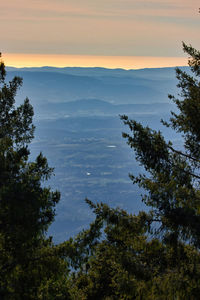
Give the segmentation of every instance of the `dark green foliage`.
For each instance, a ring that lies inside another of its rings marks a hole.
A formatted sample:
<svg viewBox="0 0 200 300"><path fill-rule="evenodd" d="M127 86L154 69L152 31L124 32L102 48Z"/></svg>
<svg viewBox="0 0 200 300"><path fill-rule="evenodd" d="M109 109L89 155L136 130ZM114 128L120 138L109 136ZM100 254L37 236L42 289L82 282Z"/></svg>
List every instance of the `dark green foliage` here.
<svg viewBox="0 0 200 300"><path fill-rule="evenodd" d="M177 105L179 109L179 114L172 113L169 123L163 122L166 125L171 127L182 134L184 141L183 147L175 150L171 142L166 143L160 132L153 131L146 127L146 128L134 121L130 120L125 116L121 116L127 126L128 125L133 134L132 136L128 134L122 134L128 139L128 143L136 152L137 158L144 166L146 170L150 173L150 178L145 175L141 175L136 178L132 176L132 180L150 192L144 199L145 203L153 208L152 212L153 218L160 223L159 227L163 234L163 239L170 235L174 236L178 240L186 241L199 248L200 246L200 210L200 198L198 184L199 186L199 173L200 153L199 149L200 143L200 128L199 124L200 104L200 84L197 77L194 78L179 69L176 70L179 82L178 86L181 90L181 99L170 96ZM195 60L199 53L191 47L184 45L184 49L192 58L191 62L193 71L198 74L199 61Z"/></svg>
<svg viewBox="0 0 200 300"><path fill-rule="evenodd" d="M84 264L84 268L79 269L73 276L72 281L71 292L74 298L83 299L186 299L196 299L199 292L200 258L198 251L191 246L179 243L178 247L168 243L162 243L159 239L148 234L148 226L151 216L142 212L137 216L131 215L120 209L111 209L105 204L92 205L98 219L104 220L102 236L96 244L93 253ZM83 240L85 235L82 235Z"/></svg>
<svg viewBox="0 0 200 300"><path fill-rule="evenodd" d="M172 113L169 123L162 121L164 125L170 127L178 132L182 133L183 141L183 145L178 149L174 148L172 142L166 142L160 132L153 131L147 127L129 119L125 116L121 117L125 124L129 126L132 134L122 134L127 139L130 146L134 148L138 159L148 172L150 176L142 175L135 177L131 175L131 180L147 190L148 194L144 196L143 201L152 208L150 212L151 217L150 224L150 233L159 234L159 239L162 244L172 248L173 254L173 263L171 272L177 272L177 280L181 274L181 285L185 281L185 290L180 291L182 299L187 299L193 297L193 288L187 296L187 288L193 284L199 291L199 279L195 278L194 274L189 271L189 266L199 271L200 226L200 192L199 188L200 146L200 128L199 124L200 108L200 83L198 79L200 72L199 58L200 54L190 46L183 45L184 51L188 53L191 57L189 61L194 77L177 68L176 73L179 81L178 86L180 90L180 99L169 96L176 104L180 113ZM166 275L171 282L170 274L166 271ZM196 255L191 257L187 254L190 252Z"/></svg>
<svg viewBox="0 0 200 300"><path fill-rule="evenodd" d="M200 53L191 47L183 44L184 50L192 57L189 61L194 77L176 68L176 72L179 82L177 87L181 90L179 99L169 96L177 105L180 113L173 113L169 121L162 121L162 123L182 134L183 144L176 150L171 141L166 142L160 131L153 130L125 116L120 116L124 123L130 129L129 133L123 133L123 137L127 139L127 143L135 152L137 160L145 169L145 173L138 176L130 175L131 180L147 191L142 200L150 209L148 213L142 212L137 216L129 214L123 210L110 208L104 204L94 204L88 200L86 200L96 215L96 222L102 226L101 230L96 230L101 234L92 247L92 252L85 256L85 260L81 268L76 271L73 278L72 291L76 298L81 299L192 299L198 299L200 292L200 197L199 183L200 177L199 171L200 163L200 128L199 124L200 108L200 83L198 79L200 72ZM90 230L82 233L81 246L86 241ZM88 252L85 244L83 253Z"/></svg>
<svg viewBox="0 0 200 300"><path fill-rule="evenodd" d="M40 153L34 162L28 162L29 154L28 145L33 138L34 128L32 124L33 109L27 98L23 104L16 108L15 105L15 97L18 89L22 84L22 79L17 77L8 83L5 82L5 67L3 61L0 64L0 299L64 299L62 291L62 297L57 296L61 293L61 289L64 289L66 295L66 275L68 271L67 265L60 253L59 247L54 246L51 241L45 238L45 235L49 226L54 219L55 213L55 206L60 197L59 192L52 192L50 188L43 186L43 181L49 178L53 170L48 165L46 158Z"/></svg>

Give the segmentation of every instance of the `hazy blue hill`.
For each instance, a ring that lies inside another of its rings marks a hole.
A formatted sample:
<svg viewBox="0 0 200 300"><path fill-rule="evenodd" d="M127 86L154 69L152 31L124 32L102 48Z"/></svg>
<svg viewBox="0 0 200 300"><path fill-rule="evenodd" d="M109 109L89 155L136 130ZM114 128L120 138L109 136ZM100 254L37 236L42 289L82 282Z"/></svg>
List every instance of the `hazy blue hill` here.
<svg viewBox="0 0 200 300"><path fill-rule="evenodd" d="M81 99L98 99L117 104L122 104L165 103L169 103L167 95L170 90L174 94L176 90L176 82L174 68L154 69L132 70L115 69L93 68L58 68L44 67L42 68L24 68L22 69L8 68L8 79L10 79L16 75L22 76L24 80L24 84L19 96L18 99L26 97L27 95L31 98L32 102L35 107L44 104L54 102L69 102Z"/></svg>
<svg viewBox="0 0 200 300"><path fill-rule="evenodd" d="M104 76L127 77L127 76L131 77L148 78L148 79L153 78L166 78L170 79L170 78L174 77L174 67L158 68L147 68L134 70L134 69L127 70L119 68L115 69L110 69L98 67L90 67L86 68L80 67L65 67L61 68L51 67L45 66L47 67L24 68L21 68L7 67L7 71L13 71L36 72L49 72L75 75L78 76L92 76L96 77ZM179 67L183 70L185 70L189 71L189 67Z"/></svg>
<svg viewBox="0 0 200 300"><path fill-rule="evenodd" d="M43 73L45 72L32 72L16 71L8 72L8 80L14 76L22 76L24 84L23 85L23 89L21 92L21 96L28 94L30 98L32 98L35 104L48 101L52 102L65 101L69 101L69 99L74 99L74 97L81 97L83 93L89 96L90 94L90 89L96 87L100 84L98 79L84 76L79 76L49 72Z"/></svg>
<svg viewBox="0 0 200 300"><path fill-rule="evenodd" d="M55 103L49 103L45 105L45 108L50 111L55 111L59 112L64 111L68 113L73 112L73 113L77 113L81 111L88 111L88 112L92 110L93 111L95 110L101 112L105 112L113 109L114 105L108 102L102 100L96 99L79 99L79 100L67 102Z"/></svg>
<svg viewBox="0 0 200 300"><path fill-rule="evenodd" d="M140 104L121 104L117 105L102 100L96 99L78 99L80 100L63 103L50 103L41 105L40 109L44 115L51 116L67 117L72 116L85 115L89 116L94 115L98 116L99 115L108 115L115 116L121 114L142 114L146 113L151 114L158 114L164 111L169 111L174 108L174 104L164 103Z"/></svg>

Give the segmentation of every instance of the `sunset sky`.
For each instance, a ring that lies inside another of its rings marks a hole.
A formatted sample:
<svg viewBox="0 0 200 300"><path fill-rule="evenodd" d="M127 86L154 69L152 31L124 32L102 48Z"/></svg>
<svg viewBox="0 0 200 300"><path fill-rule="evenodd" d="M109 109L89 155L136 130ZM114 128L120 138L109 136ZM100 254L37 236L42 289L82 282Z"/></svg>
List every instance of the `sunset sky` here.
<svg viewBox="0 0 200 300"><path fill-rule="evenodd" d="M93 66L131 68L137 68L182 65L186 64L187 58L183 56L181 41L191 44L196 48L200 49L199 31L200 27L199 1L195 0L91 0L2 0L0 14L1 38L1 50L6 64L19 67L26 66L39 66L43 65L60 66Z"/></svg>

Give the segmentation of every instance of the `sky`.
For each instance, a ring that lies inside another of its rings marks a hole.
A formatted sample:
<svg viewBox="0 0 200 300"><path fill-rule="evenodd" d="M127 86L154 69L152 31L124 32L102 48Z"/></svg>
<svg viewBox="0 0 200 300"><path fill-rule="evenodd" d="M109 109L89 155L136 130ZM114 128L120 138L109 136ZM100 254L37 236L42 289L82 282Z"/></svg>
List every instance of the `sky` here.
<svg viewBox="0 0 200 300"><path fill-rule="evenodd" d="M182 51L182 41L193 45L196 49L200 48L199 30L200 24L199 1L194 0L80 0L1 0L0 18L1 38L1 50L6 64L17 66L39 66L43 65L62 66L93 66L134 68L159 66L185 65L187 60Z"/></svg>

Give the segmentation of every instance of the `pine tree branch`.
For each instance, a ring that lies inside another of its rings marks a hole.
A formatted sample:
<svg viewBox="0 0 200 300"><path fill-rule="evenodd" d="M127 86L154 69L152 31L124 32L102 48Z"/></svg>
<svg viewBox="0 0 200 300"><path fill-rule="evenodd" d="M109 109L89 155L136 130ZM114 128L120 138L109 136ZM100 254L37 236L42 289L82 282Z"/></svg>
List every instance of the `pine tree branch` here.
<svg viewBox="0 0 200 300"><path fill-rule="evenodd" d="M196 162L200 163L200 160L196 159L193 157L185 153L184 153L181 151L175 149L171 146L168 145L167 147L174 152L183 156L187 158Z"/></svg>

